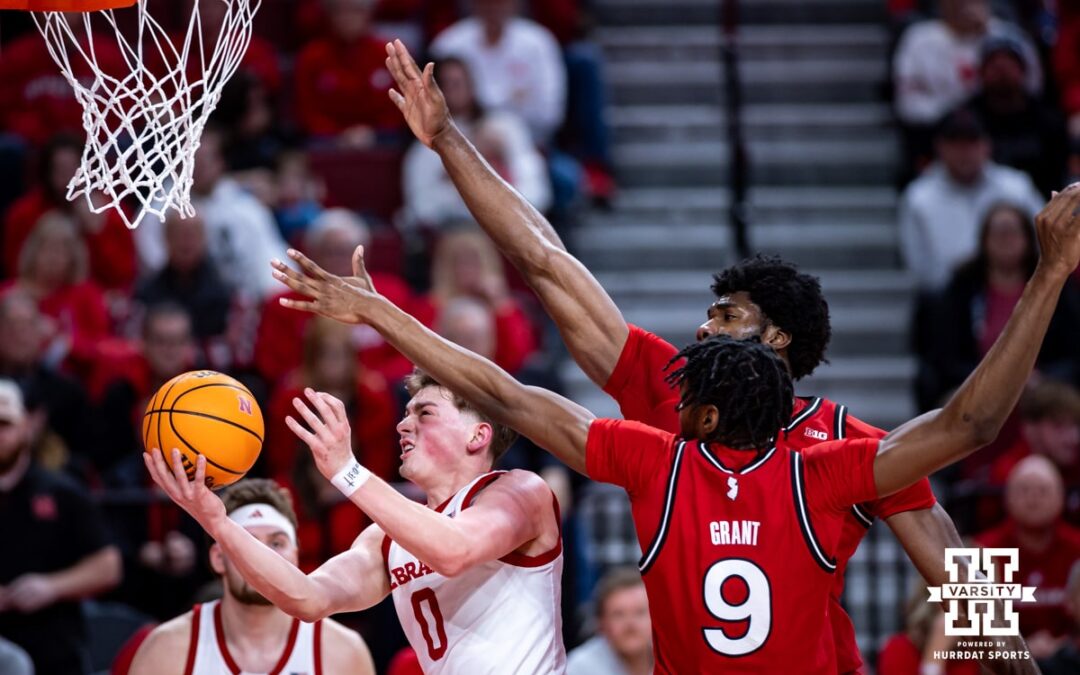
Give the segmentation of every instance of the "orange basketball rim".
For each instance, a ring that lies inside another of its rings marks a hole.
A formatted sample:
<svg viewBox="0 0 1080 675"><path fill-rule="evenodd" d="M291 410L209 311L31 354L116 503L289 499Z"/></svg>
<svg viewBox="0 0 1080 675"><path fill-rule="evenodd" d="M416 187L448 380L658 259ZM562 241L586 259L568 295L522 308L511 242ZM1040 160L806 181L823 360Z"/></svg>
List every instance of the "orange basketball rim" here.
<svg viewBox="0 0 1080 675"><path fill-rule="evenodd" d="M40 12L86 12L120 8L134 6L138 0L0 0L0 9Z"/></svg>

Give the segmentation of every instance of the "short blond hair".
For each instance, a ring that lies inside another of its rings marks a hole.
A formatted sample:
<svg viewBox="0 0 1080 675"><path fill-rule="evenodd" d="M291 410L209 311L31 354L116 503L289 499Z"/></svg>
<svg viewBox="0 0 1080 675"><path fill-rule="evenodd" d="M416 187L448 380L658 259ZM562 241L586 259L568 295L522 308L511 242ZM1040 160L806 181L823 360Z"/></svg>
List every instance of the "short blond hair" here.
<svg viewBox="0 0 1080 675"><path fill-rule="evenodd" d="M492 458L492 466L496 465L518 438L518 433L509 427L495 422L479 411L477 407L464 398L441 384L429 374L417 368L404 379L405 387L410 397L414 397L422 390L428 387L437 387L446 390L451 396L451 402L461 412L465 412L475 415L481 422L491 425L493 433L489 448Z"/></svg>
<svg viewBox="0 0 1080 675"><path fill-rule="evenodd" d="M67 282L71 284L80 283L87 278L89 271L89 256L86 244L80 235L77 227L72 219L56 210L49 210L39 218L24 243L18 258L18 276L25 279L31 275L32 267L46 240L54 234L68 235L70 242L71 267Z"/></svg>

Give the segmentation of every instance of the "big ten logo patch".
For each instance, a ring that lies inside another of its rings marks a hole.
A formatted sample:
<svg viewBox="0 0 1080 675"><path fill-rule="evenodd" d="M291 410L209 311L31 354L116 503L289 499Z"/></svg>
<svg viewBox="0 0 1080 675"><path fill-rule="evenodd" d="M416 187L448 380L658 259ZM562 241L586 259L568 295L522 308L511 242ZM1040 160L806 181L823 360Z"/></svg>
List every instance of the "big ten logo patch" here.
<svg viewBox="0 0 1080 675"><path fill-rule="evenodd" d="M930 602L947 602L945 633L950 636L1015 636L1020 634L1018 617L1013 602L1034 602L1035 587L1026 587L1012 582L1019 566L1019 550L1011 548L946 548L945 553L945 567L950 580L942 587L928 587Z"/></svg>

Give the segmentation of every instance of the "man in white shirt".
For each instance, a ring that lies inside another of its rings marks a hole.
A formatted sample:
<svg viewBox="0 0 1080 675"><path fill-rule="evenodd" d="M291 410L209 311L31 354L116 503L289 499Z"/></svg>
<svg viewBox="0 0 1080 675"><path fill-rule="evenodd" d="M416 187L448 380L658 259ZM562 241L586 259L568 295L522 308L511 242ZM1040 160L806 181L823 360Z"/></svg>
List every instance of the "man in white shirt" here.
<svg viewBox="0 0 1080 675"><path fill-rule="evenodd" d="M216 269L230 288L252 304L278 292L279 288L264 270L270 260L285 256L287 246L269 209L254 196L228 176L222 147L224 142L221 130L209 126L203 133L195 158L192 191L192 203L205 225L207 245ZM142 268L154 271L160 270L167 262L163 220L148 217L133 233Z"/></svg>
<svg viewBox="0 0 1080 675"><path fill-rule="evenodd" d="M212 129L206 129L196 152L192 192L193 205L205 221L210 252L223 278L233 289L257 301L280 290L271 277L264 272L269 261L284 256L287 248L270 210L255 197L226 175L226 167L222 152L223 139L221 133Z"/></svg>
<svg viewBox="0 0 1080 675"><path fill-rule="evenodd" d="M920 177L910 184L901 197L899 208L899 231L901 252L906 265L914 274L920 289L930 291L944 287L956 266L975 255L980 222L991 206L1000 202L1011 202L1034 215L1044 202L1028 175L1018 170L990 162L991 143L979 119L968 111L957 111L948 116L939 129L935 146L938 158Z"/></svg>
<svg viewBox="0 0 1080 675"><path fill-rule="evenodd" d="M611 675L649 675L653 669L651 626L647 593L640 574L636 569L614 569L606 574L599 582L595 593L597 629L598 634L568 654L567 675L591 675L595 673L605 673Z"/></svg>
<svg viewBox="0 0 1080 675"><path fill-rule="evenodd" d="M1038 93L1042 86L1041 65L1034 47L1016 26L991 16L988 0L940 0L941 18L918 22L910 26L901 37L893 62L894 79L896 88L896 111L902 122L908 125L933 125L949 111L975 93L978 86L978 69L981 44L989 36L1008 36L1020 43L1026 65L1027 88L1030 93Z"/></svg>
<svg viewBox="0 0 1080 675"><path fill-rule="evenodd" d="M487 109L513 111L527 122L535 144L542 146L548 143L564 120L566 101L566 78L565 65L557 41L547 29L536 23L516 15L518 0L471 0L472 16L456 23L441 33L431 45L432 55L440 59L453 56L463 59L468 65L475 81L478 101Z"/></svg>

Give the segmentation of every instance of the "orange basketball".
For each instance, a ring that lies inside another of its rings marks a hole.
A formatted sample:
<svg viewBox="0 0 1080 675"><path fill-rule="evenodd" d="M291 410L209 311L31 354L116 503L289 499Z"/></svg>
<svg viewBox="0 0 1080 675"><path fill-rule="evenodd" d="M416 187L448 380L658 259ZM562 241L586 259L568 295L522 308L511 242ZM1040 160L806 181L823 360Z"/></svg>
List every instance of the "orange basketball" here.
<svg viewBox="0 0 1080 675"><path fill-rule="evenodd" d="M241 383L229 376L213 371L194 371L179 375L162 386L150 401L143 418L142 429L144 446L148 450L161 449L168 462L173 448L180 450L183 464L190 479L194 478L196 457L200 454L206 456L206 485L215 489L237 481L252 467L261 450L264 434L264 423L260 409L251 392Z"/></svg>

